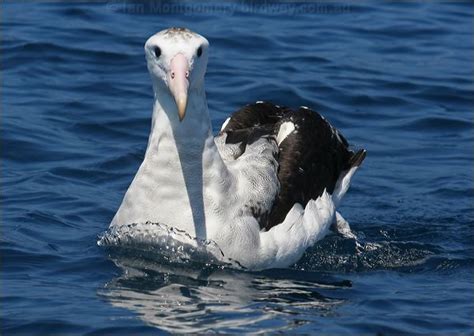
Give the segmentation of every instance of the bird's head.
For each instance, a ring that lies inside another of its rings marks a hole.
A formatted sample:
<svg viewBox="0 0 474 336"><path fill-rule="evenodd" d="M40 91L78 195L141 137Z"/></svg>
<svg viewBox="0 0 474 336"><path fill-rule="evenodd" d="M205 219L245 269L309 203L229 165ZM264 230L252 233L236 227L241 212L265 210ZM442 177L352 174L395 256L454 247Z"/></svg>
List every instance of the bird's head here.
<svg viewBox="0 0 474 336"><path fill-rule="evenodd" d="M170 28L159 32L149 38L145 44L145 53L148 67L156 91L171 93L176 103L179 119L181 122L185 117L189 91L203 89L205 75L208 57L208 49L209 43L204 37L185 28Z"/></svg>

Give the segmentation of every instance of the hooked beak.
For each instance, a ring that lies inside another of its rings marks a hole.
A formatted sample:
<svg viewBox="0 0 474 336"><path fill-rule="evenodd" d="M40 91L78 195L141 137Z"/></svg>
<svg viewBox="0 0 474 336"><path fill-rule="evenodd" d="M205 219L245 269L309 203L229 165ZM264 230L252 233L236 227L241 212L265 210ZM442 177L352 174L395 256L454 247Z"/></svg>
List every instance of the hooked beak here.
<svg viewBox="0 0 474 336"><path fill-rule="evenodd" d="M175 100L178 110L179 121L182 121L185 116L187 104L188 91L189 83L188 79L189 75L189 67L188 62L186 58L183 54L179 53L174 56L170 63L169 86L171 92Z"/></svg>

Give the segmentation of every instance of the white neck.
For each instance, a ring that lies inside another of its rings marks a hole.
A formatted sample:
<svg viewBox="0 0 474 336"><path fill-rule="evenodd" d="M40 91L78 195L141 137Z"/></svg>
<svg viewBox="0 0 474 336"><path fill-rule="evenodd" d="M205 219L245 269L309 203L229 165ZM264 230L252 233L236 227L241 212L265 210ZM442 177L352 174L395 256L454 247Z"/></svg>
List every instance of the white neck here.
<svg viewBox="0 0 474 336"><path fill-rule="evenodd" d="M186 115L183 121L179 121L176 103L167 90L155 90L155 97L152 120L152 125L144 160L126 194L120 208L112 222L113 226L137 222L156 221L185 230L190 234L202 238L207 239L205 206L206 200L206 187L212 187L218 183L219 187L226 188L221 182L226 179L227 170L219 154L213 138L205 93L203 89L191 89L188 94L188 102ZM216 177L215 171L219 171L221 176Z"/></svg>
<svg viewBox="0 0 474 336"><path fill-rule="evenodd" d="M189 91L187 110L186 115L183 121L179 121L176 104L172 96L167 90L156 90L153 110L152 125L146 155L156 154L157 146L160 140L169 140L173 139L178 147L181 155L187 154L192 155L187 160L195 158L194 156L202 154L202 149L205 141L211 134L211 126L205 93L203 89L194 89ZM201 151L195 152L198 147Z"/></svg>

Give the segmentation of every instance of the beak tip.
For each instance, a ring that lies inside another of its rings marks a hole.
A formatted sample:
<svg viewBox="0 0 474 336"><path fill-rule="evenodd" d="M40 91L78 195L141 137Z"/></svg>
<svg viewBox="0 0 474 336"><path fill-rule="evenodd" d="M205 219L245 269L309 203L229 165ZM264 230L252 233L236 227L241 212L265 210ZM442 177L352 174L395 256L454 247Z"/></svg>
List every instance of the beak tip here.
<svg viewBox="0 0 474 336"><path fill-rule="evenodd" d="M179 101L177 105L178 109L178 117L180 122L182 122L185 117L186 111L186 101Z"/></svg>

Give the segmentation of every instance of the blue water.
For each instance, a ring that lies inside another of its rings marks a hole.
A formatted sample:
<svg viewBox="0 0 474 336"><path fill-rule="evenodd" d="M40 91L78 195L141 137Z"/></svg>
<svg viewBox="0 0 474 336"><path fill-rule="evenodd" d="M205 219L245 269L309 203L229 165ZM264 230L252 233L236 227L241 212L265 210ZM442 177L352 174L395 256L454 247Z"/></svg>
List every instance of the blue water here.
<svg viewBox="0 0 474 336"><path fill-rule="evenodd" d="M341 334L472 334L474 310L473 199L473 7L471 2L392 2L273 4L263 7L255 2L187 5L117 2L65 5L55 2L1 2L2 183L1 260L1 335L28 334L152 334L172 332L273 332ZM368 155L340 209L360 238L372 248L357 249L353 241L331 236L309 250L297 265L289 269L252 273L187 262L179 263L132 254L116 255L96 245L97 238L107 227L142 158L150 126L152 91L143 53L143 44L150 35L168 26L186 26L209 38L211 49L206 83L213 127L217 129L229 113L245 103L263 99L291 106L307 105L320 111L354 144L368 149Z"/></svg>

